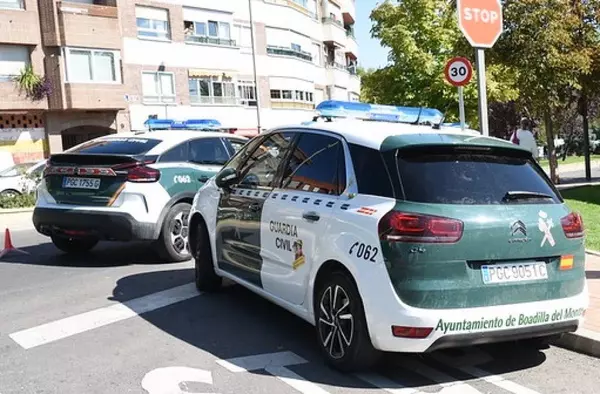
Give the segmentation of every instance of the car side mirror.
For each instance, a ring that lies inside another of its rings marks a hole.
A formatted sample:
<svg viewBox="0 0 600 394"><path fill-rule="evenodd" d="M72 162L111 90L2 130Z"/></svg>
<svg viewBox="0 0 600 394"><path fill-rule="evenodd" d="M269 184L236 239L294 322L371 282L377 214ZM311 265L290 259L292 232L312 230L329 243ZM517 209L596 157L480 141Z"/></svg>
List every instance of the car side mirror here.
<svg viewBox="0 0 600 394"><path fill-rule="evenodd" d="M215 183L217 187L222 188L228 188L235 184L239 181L239 175L236 169L232 168L225 168L215 176Z"/></svg>

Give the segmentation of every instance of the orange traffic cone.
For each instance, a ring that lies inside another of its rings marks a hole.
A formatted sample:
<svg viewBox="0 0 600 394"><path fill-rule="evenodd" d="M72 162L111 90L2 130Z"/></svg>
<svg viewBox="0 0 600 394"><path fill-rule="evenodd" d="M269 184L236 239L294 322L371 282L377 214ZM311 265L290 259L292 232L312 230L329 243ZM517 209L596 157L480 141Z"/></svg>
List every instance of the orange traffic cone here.
<svg viewBox="0 0 600 394"><path fill-rule="evenodd" d="M13 246L11 237L10 232L8 228L6 228L5 233L4 249L0 251L0 258L4 257L7 254L11 251L18 252L24 254L28 254L28 252L18 249Z"/></svg>

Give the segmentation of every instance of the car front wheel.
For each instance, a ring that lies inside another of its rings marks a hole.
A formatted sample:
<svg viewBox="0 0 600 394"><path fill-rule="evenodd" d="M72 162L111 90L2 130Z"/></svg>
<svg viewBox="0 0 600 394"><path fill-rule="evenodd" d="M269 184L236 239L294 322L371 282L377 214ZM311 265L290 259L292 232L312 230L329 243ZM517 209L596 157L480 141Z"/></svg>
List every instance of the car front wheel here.
<svg viewBox="0 0 600 394"><path fill-rule="evenodd" d="M193 239L189 240L193 243L192 251L193 249L195 264L195 283L198 290L202 292L214 292L221 288L222 282L222 278L215 273L209 237L206 227L201 221L198 221L193 232Z"/></svg>
<svg viewBox="0 0 600 394"><path fill-rule="evenodd" d="M357 288L349 274L342 272L333 272L329 277L320 283L315 300L314 310L316 322L317 337L320 349L328 364L337 369L344 372L350 372L368 369L374 366L380 358L380 352L375 349L371 343L362 302Z"/></svg>

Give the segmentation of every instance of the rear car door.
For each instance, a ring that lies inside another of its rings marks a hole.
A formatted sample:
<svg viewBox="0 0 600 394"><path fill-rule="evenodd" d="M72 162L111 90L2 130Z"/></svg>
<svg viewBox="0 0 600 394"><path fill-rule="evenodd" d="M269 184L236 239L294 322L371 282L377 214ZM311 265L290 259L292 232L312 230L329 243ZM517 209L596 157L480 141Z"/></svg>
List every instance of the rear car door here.
<svg viewBox="0 0 600 394"><path fill-rule="evenodd" d="M296 145L283 167L281 181L265 203L263 213L263 225L261 231L261 254L263 262L262 277L264 289L281 299L300 306L304 301L308 284L309 274L313 265L321 261L320 249L325 246L318 241L328 230L329 221L339 197L346 187L345 152L343 142L339 137L319 132L300 132Z"/></svg>
<svg viewBox="0 0 600 394"><path fill-rule="evenodd" d="M219 268L257 286L262 287L261 272L262 268L261 245L261 225L263 206L273 189L280 165L284 157L291 147L293 133L275 133L258 138L251 143L227 165L238 170L240 182L229 190L222 190L217 212L216 235L216 245L217 259Z"/></svg>

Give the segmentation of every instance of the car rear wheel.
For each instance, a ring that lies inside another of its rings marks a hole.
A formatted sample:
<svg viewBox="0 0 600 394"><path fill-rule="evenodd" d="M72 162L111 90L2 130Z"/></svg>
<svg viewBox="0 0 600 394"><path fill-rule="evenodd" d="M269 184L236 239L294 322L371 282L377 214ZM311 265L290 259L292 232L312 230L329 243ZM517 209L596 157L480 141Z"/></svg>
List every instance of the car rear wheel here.
<svg viewBox="0 0 600 394"><path fill-rule="evenodd" d="M374 348L370 339L363 306L361 298L352 278L346 272L334 272L326 279L321 282L317 290L314 307L317 336L320 349L328 364L337 369L344 372L350 372L368 369L374 366L379 360L381 353Z"/></svg>
<svg viewBox="0 0 600 394"><path fill-rule="evenodd" d="M189 246L189 216L191 205L187 203L178 203L173 206L167 214L164 220L162 227L161 234L158 241L158 247L160 256L169 261L177 262L190 260L191 256Z"/></svg>
<svg viewBox="0 0 600 394"><path fill-rule="evenodd" d="M99 241L97 239L89 238L84 239L72 238L65 237L56 235L52 235L51 238L52 241L55 246L62 251L69 254L79 254L84 253L89 251L96 246Z"/></svg>
<svg viewBox="0 0 600 394"><path fill-rule="evenodd" d="M198 290L202 292L214 292L221 288L222 282L222 278L215 273L209 237L206 227L200 220L194 232L194 238L190 241L194 243L193 252L194 250L195 270L195 283Z"/></svg>
<svg viewBox="0 0 600 394"><path fill-rule="evenodd" d="M0 197L12 198L13 197L19 196L21 193L15 190L9 189L1 192L0 193Z"/></svg>

